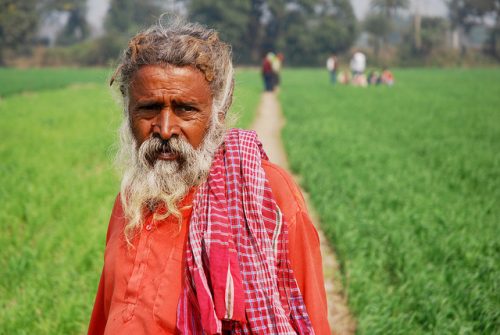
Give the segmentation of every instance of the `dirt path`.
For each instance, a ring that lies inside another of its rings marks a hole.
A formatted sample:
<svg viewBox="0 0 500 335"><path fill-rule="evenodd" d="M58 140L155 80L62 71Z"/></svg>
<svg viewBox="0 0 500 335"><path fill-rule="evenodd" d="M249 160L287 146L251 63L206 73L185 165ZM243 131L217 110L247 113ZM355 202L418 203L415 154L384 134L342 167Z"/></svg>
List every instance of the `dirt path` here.
<svg viewBox="0 0 500 335"><path fill-rule="evenodd" d="M328 302L329 312L329 321L332 329L332 333L336 335L349 335L355 333L355 321L351 316L347 307L346 299L342 292L341 283L337 275L339 268L334 252L327 242L325 237L320 228L318 217L310 203L308 195L303 192L308 204L309 211L312 219L319 233L321 244L321 250L323 258L323 265ZM289 168L287 157L281 139L281 130L285 123L278 100L275 93L266 92L262 94L260 103L257 111L257 115L252 127L258 134L271 161L288 170Z"/></svg>

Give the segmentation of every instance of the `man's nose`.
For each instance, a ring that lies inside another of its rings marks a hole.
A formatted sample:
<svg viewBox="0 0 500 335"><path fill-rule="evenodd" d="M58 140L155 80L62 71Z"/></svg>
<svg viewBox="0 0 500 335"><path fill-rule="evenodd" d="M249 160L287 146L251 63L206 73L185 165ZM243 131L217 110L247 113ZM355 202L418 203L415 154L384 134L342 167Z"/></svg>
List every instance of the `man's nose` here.
<svg viewBox="0 0 500 335"><path fill-rule="evenodd" d="M173 135L180 135L180 130L179 119L177 115L169 108L164 108L158 116L157 120L156 125L153 130L153 131L161 137L161 139L166 140L170 139Z"/></svg>

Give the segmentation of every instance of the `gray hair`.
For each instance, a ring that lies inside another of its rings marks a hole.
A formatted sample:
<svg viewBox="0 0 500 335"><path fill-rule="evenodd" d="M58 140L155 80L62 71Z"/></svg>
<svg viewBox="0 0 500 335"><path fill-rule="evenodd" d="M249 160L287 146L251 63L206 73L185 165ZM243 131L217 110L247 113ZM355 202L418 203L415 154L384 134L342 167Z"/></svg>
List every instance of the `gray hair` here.
<svg viewBox="0 0 500 335"><path fill-rule="evenodd" d="M225 116L232 102L234 82L234 72L231 57L231 47L220 40L216 31L195 23L184 22L178 19L164 25L160 22L139 33L132 38L124 51L119 64L110 82L110 86L117 80L125 105L125 109L128 109L128 91L131 79L137 70L143 65L158 65L191 66L200 70L209 84L213 98L213 112L217 111L219 116Z"/></svg>

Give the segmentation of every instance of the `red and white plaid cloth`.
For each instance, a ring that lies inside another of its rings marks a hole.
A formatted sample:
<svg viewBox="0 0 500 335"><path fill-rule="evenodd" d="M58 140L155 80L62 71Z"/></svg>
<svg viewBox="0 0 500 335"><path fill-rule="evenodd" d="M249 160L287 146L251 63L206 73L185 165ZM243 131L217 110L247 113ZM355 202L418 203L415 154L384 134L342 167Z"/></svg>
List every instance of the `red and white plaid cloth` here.
<svg viewBox="0 0 500 335"><path fill-rule="evenodd" d="M216 153L208 179L197 191L190 226L186 252L186 280L178 306L177 331L182 334L220 334L229 332L233 334L314 334L304 303L288 259L288 236L286 224L274 200L261 163L262 158L268 160L254 131L231 129L226 137L224 146Z"/></svg>

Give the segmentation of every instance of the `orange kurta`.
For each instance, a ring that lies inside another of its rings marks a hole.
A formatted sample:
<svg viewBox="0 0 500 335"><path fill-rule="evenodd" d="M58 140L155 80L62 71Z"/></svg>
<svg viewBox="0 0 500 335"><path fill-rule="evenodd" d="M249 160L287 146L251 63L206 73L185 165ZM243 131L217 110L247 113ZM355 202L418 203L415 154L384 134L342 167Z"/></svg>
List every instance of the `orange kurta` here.
<svg viewBox="0 0 500 335"><path fill-rule="evenodd" d="M181 203L183 220L180 227L177 219L171 216L160 222L152 222L152 213L146 217L143 229L132 241L133 249L127 245L123 232L125 221L119 197L115 202L108 229L103 269L89 327L89 335L102 334L174 334L175 330L177 305L183 282L184 249L187 237L187 229L192 211L193 191ZM287 172L273 164L263 160L263 166L275 199L288 224L289 234L289 254L292 267L314 329L317 335L330 334L327 318L327 308L318 235L308 215L302 194Z"/></svg>

